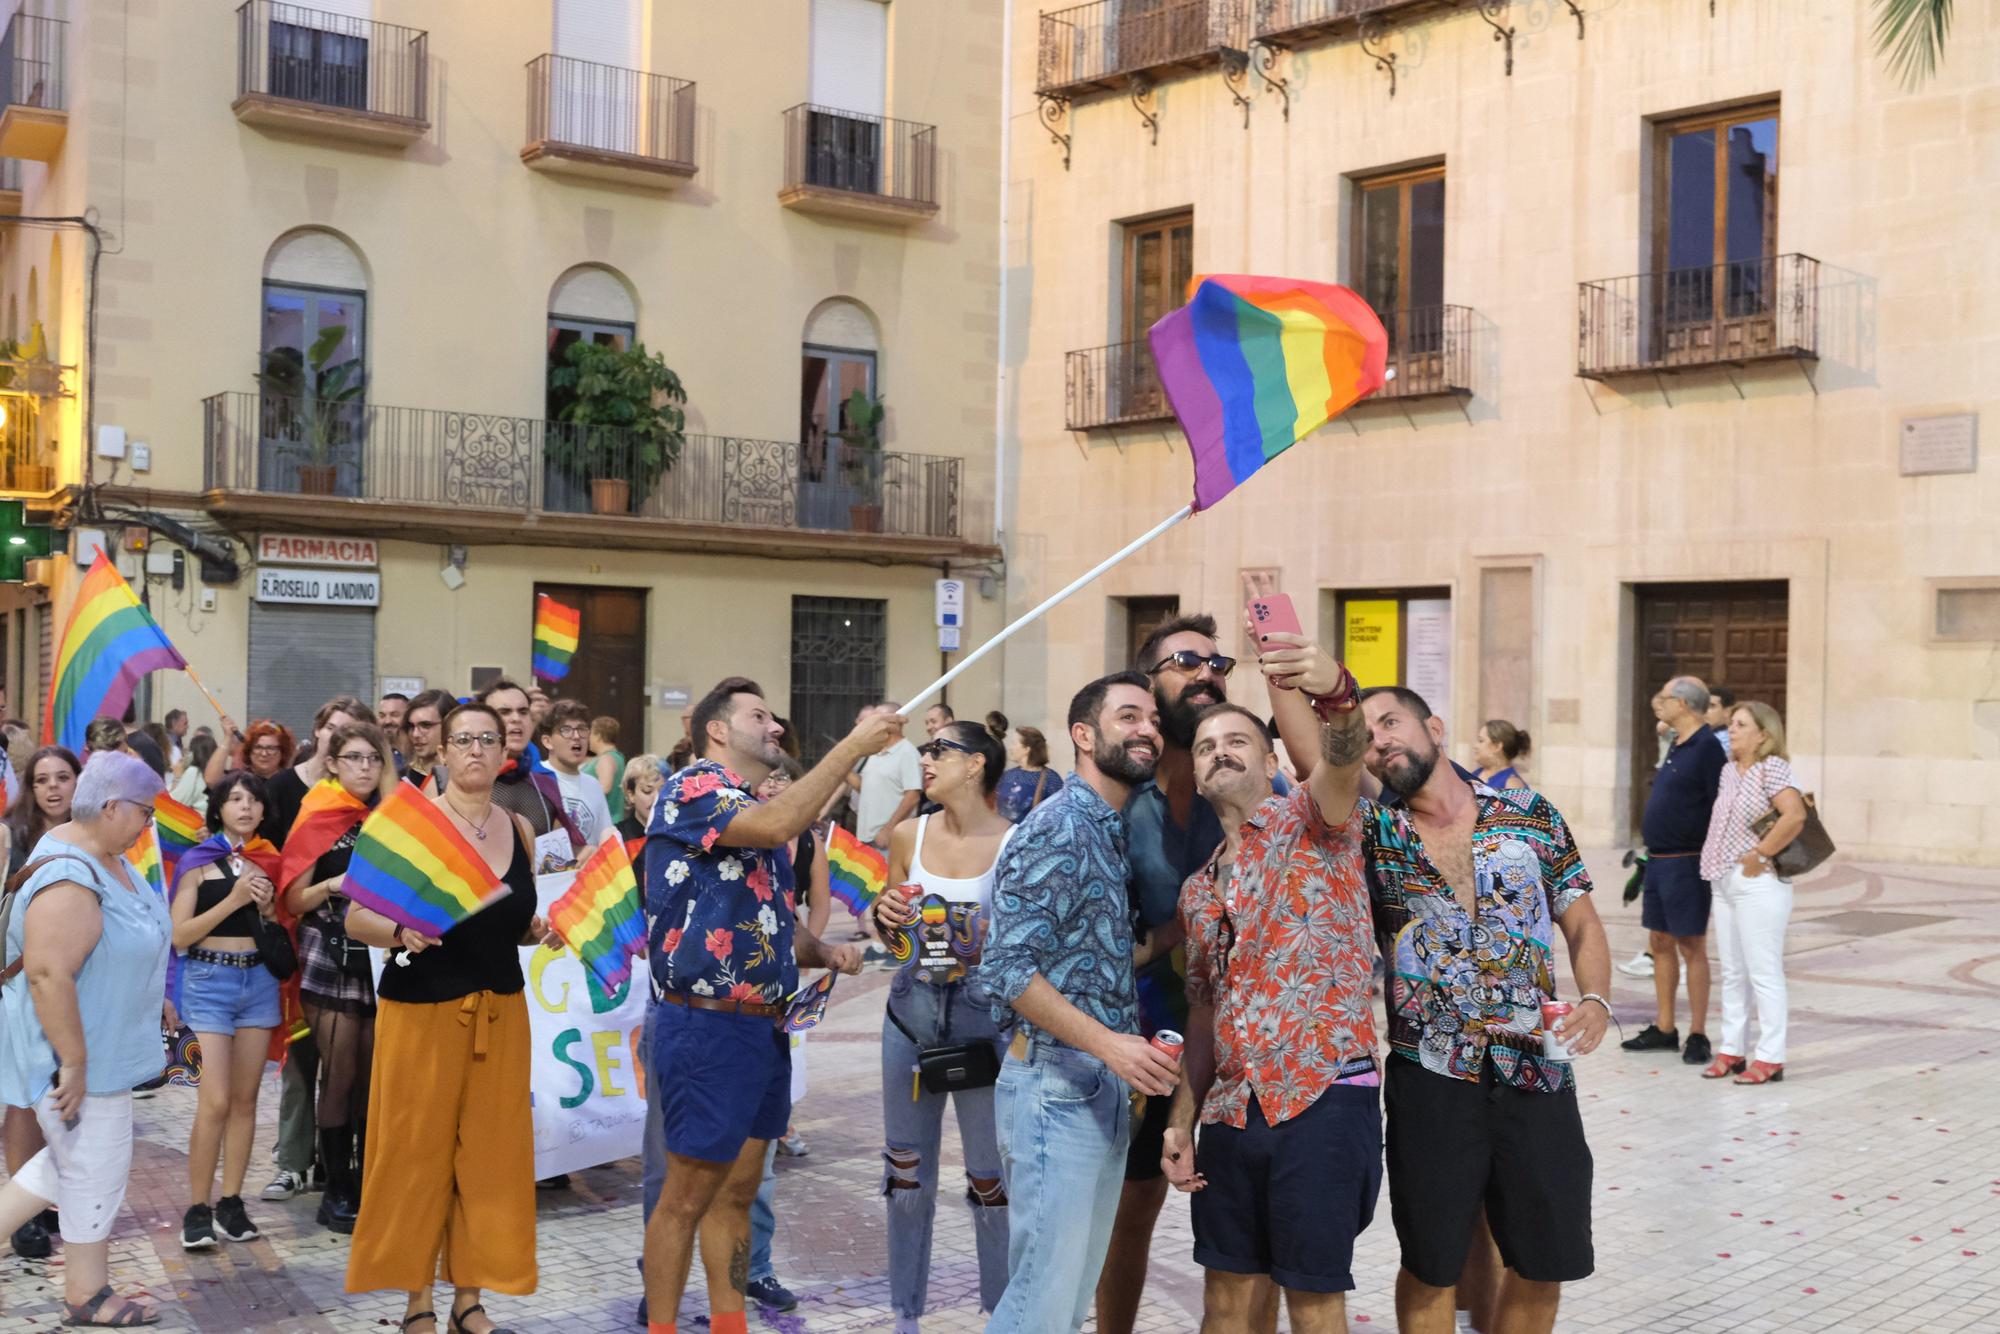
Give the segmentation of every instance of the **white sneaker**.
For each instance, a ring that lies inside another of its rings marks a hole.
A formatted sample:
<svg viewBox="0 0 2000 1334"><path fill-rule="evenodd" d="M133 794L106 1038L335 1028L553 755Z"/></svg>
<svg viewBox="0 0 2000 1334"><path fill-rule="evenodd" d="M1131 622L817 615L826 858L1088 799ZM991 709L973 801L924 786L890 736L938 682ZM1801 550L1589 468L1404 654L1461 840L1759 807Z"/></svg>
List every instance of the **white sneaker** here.
<svg viewBox="0 0 2000 1334"><path fill-rule="evenodd" d="M261 1198L267 1201L282 1201L294 1198L305 1190L306 1182L300 1175L281 1169L261 1193Z"/></svg>
<svg viewBox="0 0 2000 1334"><path fill-rule="evenodd" d="M1652 978L1655 970L1653 957L1650 952L1641 950L1633 959L1616 964L1617 971L1636 978Z"/></svg>

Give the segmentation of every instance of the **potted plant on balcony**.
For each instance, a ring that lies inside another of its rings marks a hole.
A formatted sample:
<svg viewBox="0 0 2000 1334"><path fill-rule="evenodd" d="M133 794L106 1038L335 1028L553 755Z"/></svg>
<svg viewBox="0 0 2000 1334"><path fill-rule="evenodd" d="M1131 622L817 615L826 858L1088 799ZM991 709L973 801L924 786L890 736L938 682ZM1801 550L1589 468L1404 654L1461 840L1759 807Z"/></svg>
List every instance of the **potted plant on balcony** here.
<svg viewBox="0 0 2000 1334"><path fill-rule="evenodd" d="M881 432L885 411L883 403L857 388L842 407L843 427L836 435L843 445L841 462L843 477L857 497L850 507L851 530L859 532L881 532L883 516L883 482Z"/></svg>
<svg viewBox="0 0 2000 1334"><path fill-rule="evenodd" d="M280 442L279 451L297 459L297 490L303 495L328 496L337 494L338 450L352 437L355 415L352 409L364 392L365 378L359 358L329 364L347 333L344 324L325 327L305 352L290 346L268 349L254 378L264 392L263 435Z"/></svg>
<svg viewBox="0 0 2000 1334"><path fill-rule="evenodd" d="M589 480L592 511L599 514L630 514L635 494L642 501L677 462L684 440L686 394L681 381L659 354L649 353L641 342L626 349L579 340L568 348L564 364L549 371L549 386L575 395L559 414L571 430L550 432L546 452L549 464L566 478Z"/></svg>

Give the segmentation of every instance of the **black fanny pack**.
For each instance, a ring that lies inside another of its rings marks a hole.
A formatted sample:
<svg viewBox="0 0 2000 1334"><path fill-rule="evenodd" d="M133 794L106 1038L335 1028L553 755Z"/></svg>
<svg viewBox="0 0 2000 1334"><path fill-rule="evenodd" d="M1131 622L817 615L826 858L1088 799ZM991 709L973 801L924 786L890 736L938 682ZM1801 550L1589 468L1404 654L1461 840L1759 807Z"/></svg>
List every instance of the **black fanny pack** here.
<svg viewBox="0 0 2000 1334"><path fill-rule="evenodd" d="M894 1014L892 1009L885 1012L890 1022L919 1049L914 1082L921 1090L938 1094L989 1087L996 1082L1001 1062L992 1042L983 1040L970 1043L925 1046ZM913 1087L913 1101L917 1092Z"/></svg>

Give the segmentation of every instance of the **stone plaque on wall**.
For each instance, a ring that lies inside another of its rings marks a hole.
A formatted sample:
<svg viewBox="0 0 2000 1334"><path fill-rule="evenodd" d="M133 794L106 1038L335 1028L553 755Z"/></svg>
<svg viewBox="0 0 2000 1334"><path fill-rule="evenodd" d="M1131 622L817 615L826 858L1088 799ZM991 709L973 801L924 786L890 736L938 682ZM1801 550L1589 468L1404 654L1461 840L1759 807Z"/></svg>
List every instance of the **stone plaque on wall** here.
<svg viewBox="0 0 2000 1334"><path fill-rule="evenodd" d="M1902 419L1899 437L1901 474L1906 476L1963 473L1971 473L1977 470L1976 413Z"/></svg>

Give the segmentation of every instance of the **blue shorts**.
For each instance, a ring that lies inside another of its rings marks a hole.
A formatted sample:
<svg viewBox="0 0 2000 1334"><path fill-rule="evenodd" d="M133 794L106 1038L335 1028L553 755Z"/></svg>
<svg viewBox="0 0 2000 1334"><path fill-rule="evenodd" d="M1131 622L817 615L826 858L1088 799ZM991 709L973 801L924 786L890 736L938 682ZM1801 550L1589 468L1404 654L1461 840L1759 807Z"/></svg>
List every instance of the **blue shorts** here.
<svg viewBox="0 0 2000 1334"><path fill-rule="evenodd" d="M1684 938L1704 936L1707 932L1711 905L1711 885L1701 877L1698 856L1694 855L1651 856L1646 864L1642 898L1642 924L1646 929Z"/></svg>
<svg viewBox="0 0 2000 1334"><path fill-rule="evenodd" d="M772 1018L702 1010L664 1002L657 1005L649 1089L660 1098L665 1147L670 1154L711 1162L734 1162L748 1140L780 1139L788 1128L791 1109L791 1054L789 1037Z"/></svg>
<svg viewBox="0 0 2000 1334"><path fill-rule="evenodd" d="M279 983L254 954L246 956L254 961L250 967L230 966L189 958L182 962L179 1012L183 1023L197 1033L232 1034L240 1029L276 1028L281 1020Z"/></svg>

